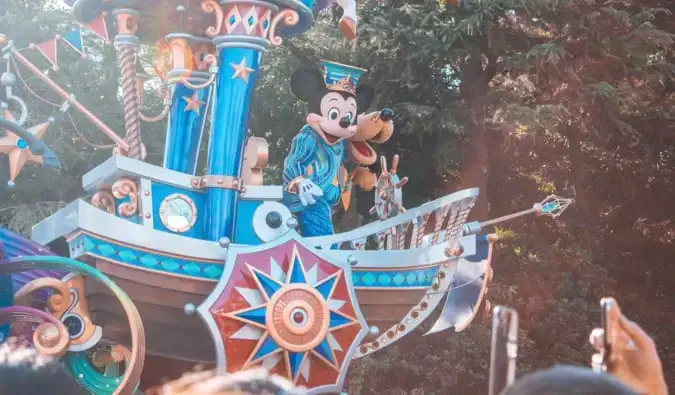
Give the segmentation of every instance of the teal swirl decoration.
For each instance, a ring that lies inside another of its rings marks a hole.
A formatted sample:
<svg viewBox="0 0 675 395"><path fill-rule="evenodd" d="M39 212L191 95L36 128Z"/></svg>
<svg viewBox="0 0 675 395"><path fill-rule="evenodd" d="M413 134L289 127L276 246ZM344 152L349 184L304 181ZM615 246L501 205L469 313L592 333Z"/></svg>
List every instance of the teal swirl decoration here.
<svg viewBox="0 0 675 395"><path fill-rule="evenodd" d="M84 352L70 352L65 355L63 359L64 363L71 374L77 379L80 384L93 394L98 395L112 395L114 391L119 385L121 381L121 377L109 377L99 372L90 362L86 351Z"/></svg>
<svg viewBox="0 0 675 395"><path fill-rule="evenodd" d="M109 278L98 270L84 263L68 258L57 256L27 256L0 260L0 276L35 270L54 270L75 272L92 277L107 286L117 298L125 311L130 325L131 341L131 354L124 374L112 392L98 392L98 388L87 388L88 381L82 381L85 377L83 371L81 377L79 373L75 377L86 388L95 395L104 395L110 393L114 395L132 395L135 391L140 380L145 357L145 335L141 317L133 302L124 291Z"/></svg>

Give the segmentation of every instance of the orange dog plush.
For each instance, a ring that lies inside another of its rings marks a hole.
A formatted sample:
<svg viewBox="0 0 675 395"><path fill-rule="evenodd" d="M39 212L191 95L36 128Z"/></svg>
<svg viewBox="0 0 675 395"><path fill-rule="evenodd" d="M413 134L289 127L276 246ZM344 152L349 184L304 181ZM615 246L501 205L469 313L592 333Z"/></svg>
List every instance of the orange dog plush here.
<svg viewBox="0 0 675 395"><path fill-rule="evenodd" d="M347 181L342 194L342 203L345 210L349 208L351 193L351 186L355 184L365 191L371 191L374 187L377 180L377 176L367 168L362 166L369 166L375 163L377 159L377 154L370 144L372 143L381 144L389 140L393 134L394 128L393 118L394 114L393 110L386 108L385 109L367 114L358 115L356 122L357 126L357 132L351 137L346 140L347 146L347 151L351 160L356 167L350 172L342 166L342 179Z"/></svg>

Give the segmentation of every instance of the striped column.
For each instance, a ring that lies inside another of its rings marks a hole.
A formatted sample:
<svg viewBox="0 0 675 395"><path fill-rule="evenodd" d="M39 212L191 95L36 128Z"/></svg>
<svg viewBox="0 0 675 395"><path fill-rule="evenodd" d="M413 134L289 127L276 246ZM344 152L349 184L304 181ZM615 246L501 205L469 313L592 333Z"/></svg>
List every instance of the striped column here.
<svg viewBox="0 0 675 395"><path fill-rule="evenodd" d="M250 103L259 73L261 54L269 47L268 32L272 23L272 16L277 10L276 6L258 1L246 1L228 2L222 5L223 22L218 34L213 39L218 55L219 70L215 88L211 129L208 147L207 169L202 186L207 189L207 211L206 232L210 240L218 240L222 237L231 237L233 229L238 197L242 186L240 178L243 155L247 134Z"/></svg>

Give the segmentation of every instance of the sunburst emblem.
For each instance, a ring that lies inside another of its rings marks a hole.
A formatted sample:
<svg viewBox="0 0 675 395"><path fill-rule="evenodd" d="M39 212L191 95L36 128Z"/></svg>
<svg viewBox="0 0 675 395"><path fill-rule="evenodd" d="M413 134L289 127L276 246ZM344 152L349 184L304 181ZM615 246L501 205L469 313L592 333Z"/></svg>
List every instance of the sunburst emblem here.
<svg viewBox="0 0 675 395"><path fill-rule="evenodd" d="M317 265L307 272L294 245L288 269L285 273L272 258L271 273L267 274L246 263L246 267L259 290L236 287L237 291L245 298L251 307L229 312L217 312L213 315L236 320L246 325L231 338L258 339L257 344L244 364L243 370L261 363L270 370L280 362L284 363L290 380L296 383L301 375L308 380L312 363L322 363L340 373L341 367L335 353L335 349L343 351L332 333L348 326L359 324L358 319L338 311L346 302L332 298L340 279L345 272L341 269L317 282Z"/></svg>

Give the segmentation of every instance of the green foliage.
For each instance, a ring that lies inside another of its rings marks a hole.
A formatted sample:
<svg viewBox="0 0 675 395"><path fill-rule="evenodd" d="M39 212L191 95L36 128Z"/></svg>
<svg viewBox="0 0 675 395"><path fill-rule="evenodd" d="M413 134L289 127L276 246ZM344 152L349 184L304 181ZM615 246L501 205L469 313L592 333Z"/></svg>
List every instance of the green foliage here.
<svg viewBox="0 0 675 395"><path fill-rule="evenodd" d="M510 229L502 228L498 226L495 226L494 231L494 232L498 237L501 242L504 242L516 239L517 237L517 233Z"/></svg>

